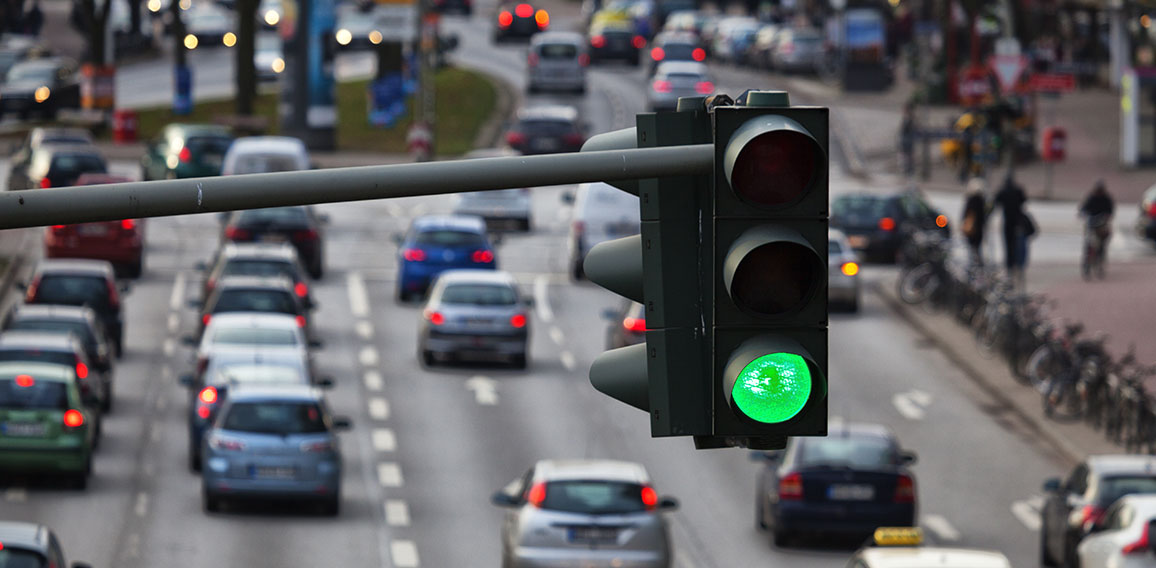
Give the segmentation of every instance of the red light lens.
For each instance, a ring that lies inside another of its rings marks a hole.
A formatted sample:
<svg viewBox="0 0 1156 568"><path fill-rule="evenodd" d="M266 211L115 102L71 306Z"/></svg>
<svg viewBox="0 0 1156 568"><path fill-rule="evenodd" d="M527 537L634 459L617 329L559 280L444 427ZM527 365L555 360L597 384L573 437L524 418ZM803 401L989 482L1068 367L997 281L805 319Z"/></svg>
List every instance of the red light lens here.
<svg viewBox="0 0 1156 568"><path fill-rule="evenodd" d="M641 499L644 505L648 508L654 508L658 502L658 497L656 492L652 487L644 486L641 491Z"/></svg>
<svg viewBox="0 0 1156 568"><path fill-rule="evenodd" d="M178 157L181 163L188 163L192 158L191 150L187 147L183 147L179 152Z"/></svg>
<svg viewBox="0 0 1156 568"><path fill-rule="evenodd" d="M305 298L308 293L308 287L304 282L299 282L295 284L294 289L296 295L301 298Z"/></svg>
<svg viewBox="0 0 1156 568"><path fill-rule="evenodd" d="M896 227L896 223L893 218L887 217L882 217L879 222L879 229L886 231L893 231Z"/></svg>
<svg viewBox="0 0 1156 568"><path fill-rule="evenodd" d="M774 207L790 204L802 198L815 180L822 164L822 151L810 136L791 130L775 130L757 135L744 145L735 159L730 179L733 190L741 199L756 205Z"/></svg>
<svg viewBox="0 0 1156 568"><path fill-rule="evenodd" d="M39 187L42 189L46 189L51 187L51 181L46 177L40 179L39 183Z"/></svg>
<svg viewBox="0 0 1156 568"><path fill-rule="evenodd" d="M136 224L135 220L131 219L125 219L120 221L121 229L127 230L131 230L135 228Z"/></svg>
<svg viewBox="0 0 1156 568"><path fill-rule="evenodd" d="M304 328L306 324L306 320L304 316L300 315L299 315L295 317L297 325L300 328Z"/></svg>
<svg viewBox="0 0 1156 568"><path fill-rule="evenodd" d="M535 13L534 17L535 21L540 29L545 29L549 24L549 15L547 11L542 8Z"/></svg>
<svg viewBox="0 0 1156 568"><path fill-rule="evenodd" d="M590 43L592 47L597 48L601 48L605 46L606 42L604 36L594 36L590 38Z"/></svg>
<svg viewBox="0 0 1156 568"><path fill-rule="evenodd" d="M632 46L638 49L641 49L645 46L646 42L645 38L641 36L634 36L632 39Z"/></svg>
<svg viewBox="0 0 1156 568"><path fill-rule="evenodd" d="M546 483L540 482L532 486L527 496L527 501L533 506L538 507L543 503L546 497Z"/></svg>
<svg viewBox="0 0 1156 568"><path fill-rule="evenodd" d="M198 398L200 401L206 404L214 404L218 399L218 392L216 388L211 386L207 386L200 391Z"/></svg>
<svg viewBox="0 0 1156 568"><path fill-rule="evenodd" d="M702 81L696 83L695 89L697 94L703 95L707 95L713 92L715 88L713 83L708 81Z"/></svg>
<svg viewBox="0 0 1156 568"><path fill-rule="evenodd" d="M197 414L199 418L204 419L208 419L211 414L211 409L207 406L199 406L197 409Z"/></svg>
<svg viewBox="0 0 1156 568"><path fill-rule="evenodd" d="M53 230L58 232L63 230L68 226L64 225L53 225L52 228Z"/></svg>
<svg viewBox="0 0 1156 568"><path fill-rule="evenodd" d="M420 249L406 249L403 253L403 258L407 261L416 262L420 262L425 260L426 256L424 251Z"/></svg>
<svg viewBox="0 0 1156 568"><path fill-rule="evenodd" d="M513 20L513 16L509 11L504 11L499 14L498 21L499 25L504 28L508 27L512 24Z"/></svg>
<svg viewBox="0 0 1156 568"><path fill-rule="evenodd" d="M534 15L534 11L531 5L527 4L518 4L515 9L515 13L518 17L523 18L528 18Z"/></svg>
<svg viewBox="0 0 1156 568"><path fill-rule="evenodd" d="M1156 202L1154 202L1148 206L1147 212L1148 216L1156 218Z"/></svg>
<svg viewBox="0 0 1156 568"><path fill-rule="evenodd" d="M803 487L801 474L796 472L788 475L782 478L779 483L779 496L780 500L801 500L803 497Z"/></svg>
<svg viewBox="0 0 1156 568"><path fill-rule="evenodd" d="M1148 527L1143 527L1140 533L1140 539L1124 546L1121 550L1121 554L1127 555L1140 553L1141 554L1147 553L1149 548Z"/></svg>
<svg viewBox="0 0 1156 568"><path fill-rule="evenodd" d="M935 222L938 227L943 228L947 226L948 222L947 217L941 214L936 217Z"/></svg>
<svg viewBox="0 0 1156 568"><path fill-rule="evenodd" d="M653 89L657 92L663 93L667 93L671 91L671 83L666 80L655 80L652 85Z"/></svg>
<svg viewBox="0 0 1156 568"><path fill-rule="evenodd" d="M660 61L664 59L665 55L664 50L660 47L655 47L651 49L650 54L654 61Z"/></svg>
<svg viewBox="0 0 1156 568"><path fill-rule="evenodd" d="M63 421L64 425L71 428L75 428L84 425L84 417L82 413L75 409L68 409L63 416Z"/></svg>
<svg viewBox="0 0 1156 568"><path fill-rule="evenodd" d="M706 54L705 50L702 48L695 48L692 52L692 57L694 61L698 61L700 62L705 60Z"/></svg>
<svg viewBox="0 0 1156 568"><path fill-rule="evenodd" d="M445 319L444 315L439 312L428 312L426 316L429 321L434 325L438 325L439 326L445 324Z"/></svg>
<svg viewBox="0 0 1156 568"><path fill-rule="evenodd" d="M251 238L251 234L248 230L235 227L228 227L225 232L226 239L235 240L247 240Z"/></svg>
<svg viewBox="0 0 1156 568"><path fill-rule="evenodd" d="M85 379L88 377L89 371L86 365L82 362L77 361L76 366L76 373L79 379Z"/></svg>
<svg viewBox="0 0 1156 568"><path fill-rule="evenodd" d="M23 374L15 376L15 384L20 387L32 387L35 383L34 379L29 375Z"/></svg>
<svg viewBox="0 0 1156 568"><path fill-rule="evenodd" d="M478 263L489 263L493 262L494 258L494 254L490 251L486 250L480 250L474 252L471 257L473 262Z"/></svg>
<svg viewBox="0 0 1156 568"><path fill-rule="evenodd" d="M640 318L626 317L623 321L623 327L632 332L645 332L645 318Z"/></svg>
<svg viewBox="0 0 1156 568"><path fill-rule="evenodd" d="M511 325L516 328L522 328L526 326L527 320L526 316L522 314L517 314L512 316L510 320Z"/></svg>

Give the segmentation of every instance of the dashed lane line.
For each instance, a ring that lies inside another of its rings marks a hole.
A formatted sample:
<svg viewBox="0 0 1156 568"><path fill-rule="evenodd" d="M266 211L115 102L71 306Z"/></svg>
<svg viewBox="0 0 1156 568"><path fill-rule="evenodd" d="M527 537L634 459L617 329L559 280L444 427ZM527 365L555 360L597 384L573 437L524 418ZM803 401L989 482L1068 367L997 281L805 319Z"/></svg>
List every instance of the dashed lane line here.
<svg viewBox="0 0 1156 568"><path fill-rule="evenodd" d="M555 318L549 304L548 293L549 278L545 275L538 275L534 278L533 285L534 306L539 320L546 323L550 323Z"/></svg>
<svg viewBox="0 0 1156 568"><path fill-rule="evenodd" d="M13 503L22 503L27 501L27 490L23 487L11 487L4 491L4 500Z"/></svg>
<svg viewBox="0 0 1156 568"><path fill-rule="evenodd" d="M412 541L408 540L395 540L391 542L390 551L394 566L398 568L416 568L420 565L418 555L416 544Z"/></svg>
<svg viewBox="0 0 1156 568"><path fill-rule="evenodd" d="M360 338L364 340L369 340L373 338L374 334L374 327L367 321L362 320L357 322L355 325L355 331Z"/></svg>
<svg viewBox="0 0 1156 568"><path fill-rule="evenodd" d="M382 462L377 465L377 475L379 483L382 487L400 487L404 484L401 468L399 464L392 462Z"/></svg>
<svg viewBox="0 0 1156 568"><path fill-rule="evenodd" d="M384 382L382 376L379 372L370 370L364 373L363 380L366 389L370 391L378 391L382 390Z"/></svg>
<svg viewBox="0 0 1156 568"><path fill-rule="evenodd" d="M172 357L175 352L176 345L174 339L170 337L164 340L162 347L163 353L165 357Z"/></svg>
<svg viewBox="0 0 1156 568"><path fill-rule="evenodd" d="M354 317L363 318L369 316L369 304L368 295L363 277L360 272L355 271L348 274L347 279L347 285L351 312Z"/></svg>
<svg viewBox="0 0 1156 568"><path fill-rule="evenodd" d="M959 541L961 537L960 533L956 530L946 518L940 515L924 515L921 520L921 524L936 535L937 539L944 542L955 542Z"/></svg>
<svg viewBox="0 0 1156 568"><path fill-rule="evenodd" d="M367 367L373 367L377 365L380 359L378 350L371 346L365 346L359 351L358 358L362 366Z"/></svg>
<svg viewBox="0 0 1156 568"><path fill-rule="evenodd" d="M134 513L139 517L144 517L148 515L149 501L149 497L147 493L143 492L138 492L134 506Z"/></svg>
<svg viewBox="0 0 1156 568"><path fill-rule="evenodd" d="M167 319L167 329L170 334L174 334L179 331L180 321L180 317L178 313L174 312L170 313Z"/></svg>
<svg viewBox="0 0 1156 568"><path fill-rule="evenodd" d="M410 525L410 516L407 503L403 500L387 500L384 504L384 511L387 524L394 527L405 527Z"/></svg>
<svg viewBox="0 0 1156 568"><path fill-rule="evenodd" d="M392 429L384 428L380 428L372 430L371 439L372 445L377 452L387 453L396 451L397 447L397 442L396 437Z"/></svg>
<svg viewBox="0 0 1156 568"><path fill-rule="evenodd" d="M571 372L575 370L576 366L576 360L574 356L571 352L567 351L563 351L560 355L560 359L562 364L566 370Z"/></svg>
<svg viewBox="0 0 1156 568"><path fill-rule="evenodd" d="M368 411L371 418L375 420L383 421L388 419L390 414L390 410L388 402L384 398L376 397L370 399L368 402Z"/></svg>
<svg viewBox="0 0 1156 568"><path fill-rule="evenodd" d="M1041 527L1042 523L1040 511L1042 507L1042 498L1037 496L1030 499L1017 501L1012 504L1010 508L1013 515L1026 527L1032 531L1039 531Z"/></svg>
<svg viewBox="0 0 1156 568"><path fill-rule="evenodd" d="M552 341L556 344L560 346L564 345L565 340L565 336L561 329L555 326L550 328L548 333Z"/></svg>
<svg viewBox="0 0 1156 568"><path fill-rule="evenodd" d="M177 273L170 297L169 306L172 311L179 311L185 306L186 273L182 271Z"/></svg>

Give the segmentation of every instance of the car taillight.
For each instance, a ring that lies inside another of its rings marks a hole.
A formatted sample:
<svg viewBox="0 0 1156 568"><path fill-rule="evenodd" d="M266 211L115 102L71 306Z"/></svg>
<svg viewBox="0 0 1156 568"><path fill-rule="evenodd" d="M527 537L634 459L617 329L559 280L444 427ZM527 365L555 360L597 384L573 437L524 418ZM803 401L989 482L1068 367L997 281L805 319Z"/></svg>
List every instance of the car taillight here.
<svg viewBox="0 0 1156 568"><path fill-rule="evenodd" d="M670 81L664 80L655 80L652 84L652 88L657 92L663 93L667 93L671 91L671 85Z"/></svg>
<svg viewBox="0 0 1156 568"><path fill-rule="evenodd" d="M40 281L38 277L29 285L26 291L26 296L25 301L29 303L33 303L35 299Z"/></svg>
<svg viewBox="0 0 1156 568"><path fill-rule="evenodd" d="M1094 505L1085 505L1080 512L1080 525L1086 530L1090 529L1094 524L1101 520L1105 511L1104 508Z"/></svg>
<svg viewBox="0 0 1156 568"><path fill-rule="evenodd" d="M648 510L653 510L658 502L658 497L656 492L651 486L643 486L640 493L641 500Z"/></svg>
<svg viewBox="0 0 1156 568"><path fill-rule="evenodd" d="M600 36L594 36L590 38L590 45L595 48L601 48L605 46L606 42L605 37L598 35Z"/></svg>
<svg viewBox="0 0 1156 568"><path fill-rule="evenodd" d="M75 365L75 371L79 379L86 379L89 374L89 370L86 364L78 359L80 358L78 356Z"/></svg>
<svg viewBox="0 0 1156 568"><path fill-rule="evenodd" d="M646 39L642 36L637 35L632 38L632 44L634 48L641 49L646 45Z"/></svg>
<svg viewBox="0 0 1156 568"><path fill-rule="evenodd" d="M109 306L114 309L119 309L120 305L116 282L108 281L107 284L108 298Z"/></svg>
<svg viewBox="0 0 1156 568"><path fill-rule="evenodd" d="M1155 218L1156 218L1156 202L1152 202L1148 207L1147 212L1148 216Z"/></svg>
<svg viewBox="0 0 1156 568"><path fill-rule="evenodd" d="M895 220L889 217L884 217L880 219L878 226L882 230L887 231L891 231L895 229L896 225Z"/></svg>
<svg viewBox="0 0 1156 568"><path fill-rule="evenodd" d="M846 262L841 265L841 270L844 275L851 276L855 276L859 271L859 265L854 262Z"/></svg>
<svg viewBox="0 0 1156 568"><path fill-rule="evenodd" d="M198 417L205 420L209 419L212 413L210 406L203 404L199 404L196 411Z"/></svg>
<svg viewBox="0 0 1156 568"><path fill-rule="evenodd" d="M547 488L545 482L540 482L533 485L527 495L527 502L534 507L540 507L546 497Z"/></svg>
<svg viewBox="0 0 1156 568"><path fill-rule="evenodd" d="M513 15L508 11L504 11L499 14L498 21L500 27L504 28L509 27L512 23L513 19Z"/></svg>
<svg viewBox="0 0 1156 568"><path fill-rule="evenodd" d="M63 423L66 427L75 428L82 426L84 423L84 417L82 413L75 409L68 409L63 416Z"/></svg>
<svg viewBox="0 0 1156 568"><path fill-rule="evenodd" d="M706 51L702 48L695 48L692 52L692 59L699 62L704 61L706 56Z"/></svg>
<svg viewBox="0 0 1156 568"><path fill-rule="evenodd" d="M120 221L120 225L122 230L130 231L136 228L136 221L133 219L124 219Z"/></svg>
<svg viewBox="0 0 1156 568"><path fill-rule="evenodd" d="M1150 543L1148 538L1149 528L1148 526L1144 526L1141 532L1140 539L1125 545L1121 548L1121 554L1127 555L1134 554L1142 554L1148 552Z"/></svg>
<svg viewBox="0 0 1156 568"><path fill-rule="evenodd" d="M494 258L494 254L488 250L480 250L472 252L471 259L474 263L481 263L485 264L493 262Z"/></svg>
<svg viewBox="0 0 1156 568"><path fill-rule="evenodd" d="M423 315L428 320L434 325L437 326L443 325L445 323L445 319L444 315L439 312L434 311L426 310Z"/></svg>
<svg viewBox="0 0 1156 568"><path fill-rule="evenodd" d="M527 140L526 136L518 132L509 132L506 137L506 141L509 146L513 147L517 147L525 144Z"/></svg>
<svg viewBox="0 0 1156 568"><path fill-rule="evenodd" d="M780 500L801 500L803 497L803 487L801 474L796 472L788 475L780 479L778 492Z"/></svg>
<svg viewBox="0 0 1156 568"><path fill-rule="evenodd" d="M526 316L522 314L516 314L511 317L510 322L511 325L516 328L522 328L526 326L527 320Z"/></svg>
<svg viewBox="0 0 1156 568"><path fill-rule="evenodd" d="M906 475L900 475L897 479L897 483L893 501L896 503L914 503L915 499L915 491L914 480L910 477Z"/></svg>
<svg viewBox="0 0 1156 568"><path fill-rule="evenodd" d="M316 230L309 229L303 230L295 231L292 236L292 241L312 241L317 240L318 234Z"/></svg>
<svg viewBox="0 0 1156 568"><path fill-rule="evenodd" d="M533 67L537 66L539 59L537 55L533 53L529 53L527 57L527 64L529 67Z"/></svg>
<svg viewBox="0 0 1156 568"><path fill-rule="evenodd" d="M578 146L582 145L585 141L585 137L581 134L577 133L571 133L563 136L563 142L568 145L573 146Z"/></svg>
<svg viewBox="0 0 1156 568"><path fill-rule="evenodd" d="M304 316L302 315L297 315L295 318L298 327L303 329L306 325L306 320Z"/></svg>
<svg viewBox="0 0 1156 568"><path fill-rule="evenodd" d="M539 9L534 16L535 21L540 29L545 29L549 24L549 15L547 11L543 9Z"/></svg>
<svg viewBox="0 0 1156 568"><path fill-rule="evenodd" d="M576 220L572 222L572 230L576 235L580 235L584 234L585 226L585 222Z"/></svg>
<svg viewBox="0 0 1156 568"><path fill-rule="evenodd" d="M191 150L187 147L182 147L178 154L178 158L181 163L187 163L191 161L192 157Z"/></svg>
<svg viewBox="0 0 1156 568"><path fill-rule="evenodd" d="M202 322L204 326L208 325L211 319L211 314L204 314L202 317Z"/></svg>
<svg viewBox="0 0 1156 568"><path fill-rule="evenodd" d="M645 319L643 318L626 317L623 321L623 327L628 331L641 333L646 331L645 323Z"/></svg>
<svg viewBox="0 0 1156 568"><path fill-rule="evenodd" d="M318 452L327 452L333 450L333 444L327 440L325 441L321 441L305 442L300 445L300 450L307 453Z"/></svg>
<svg viewBox="0 0 1156 568"><path fill-rule="evenodd" d="M297 282L294 287L294 291L297 296L301 298L305 298L308 294L308 286L303 282Z"/></svg>
<svg viewBox="0 0 1156 568"><path fill-rule="evenodd" d="M665 56L665 51L660 47L655 47L651 49L650 54L654 61L662 61Z"/></svg>
<svg viewBox="0 0 1156 568"><path fill-rule="evenodd" d="M40 179L38 184L39 188L44 189L51 188L51 181L48 177L44 177Z"/></svg>
<svg viewBox="0 0 1156 568"><path fill-rule="evenodd" d="M249 230L235 227L227 227L225 231L225 238L232 240L248 240L251 238L251 234Z"/></svg>
<svg viewBox="0 0 1156 568"><path fill-rule="evenodd" d="M53 233L59 235L68 231L69 225L53 225L51 228Z"/></svg>
<svg viewBox="0 0 1156 568"><path fill-rule="evenodd" d="M31 387L36 383L32 376L25 374L21 374L16 376L14 380L16 385L20 387Z"/></svg>
<svg viewBox="0 0 1156 568"><path fill-rule="evenodd" d="M244 449L244 444L238 440L224 438L214 435L209 438L208 442L211 448L219 450L234 451L239 451Z"/></svg>
<svg viewBox="0 0 1156 568"><path fill-rule="evenodd" d="M515 13L518 17L523 18L528 18L534 15L534 11L531 5L523 3L516 6Z"/></svg>
<svg viewBox="0 0 1156 568"><path fill-rule="evenodd" d="M701 81L696 83L695 88L696 93L702 95L707 95L713 92L715 88L714 84L709 81Z"/></svg>
<svg viewBox="0 0 1156 568"><path fill-rule="evenodd" d="M420 249L414 249L405 249L403 252L403 257L406 261L415 262L420 262L426 260L426 255L424 251Z"/></svg>
<svg viewBox="0 0 1156 568"><path fill-rule="evenodd" d="M198 399L205 404L215 404L218 400L218 392L216 388L212 386L206 386L198 393Z"/></svg>

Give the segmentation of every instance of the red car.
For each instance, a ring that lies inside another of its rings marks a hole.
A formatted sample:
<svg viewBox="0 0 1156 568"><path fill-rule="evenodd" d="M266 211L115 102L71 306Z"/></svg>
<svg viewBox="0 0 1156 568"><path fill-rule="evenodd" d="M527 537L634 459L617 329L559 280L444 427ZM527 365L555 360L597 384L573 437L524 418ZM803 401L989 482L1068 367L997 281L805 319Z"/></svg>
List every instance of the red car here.
<svg viewBox="0 0 1156 568"><path fill-rule="evenodd" d="M44 238L45 256L49 258L79 258L110 261L122 275L134 278L139 277L143 270L144 233L142 220L124 219L117 221L98 222L69 225L56 225L46 228ZM124 177L105 174L82 174L77 180L77 185L127 182L132 180Z"/></svg>

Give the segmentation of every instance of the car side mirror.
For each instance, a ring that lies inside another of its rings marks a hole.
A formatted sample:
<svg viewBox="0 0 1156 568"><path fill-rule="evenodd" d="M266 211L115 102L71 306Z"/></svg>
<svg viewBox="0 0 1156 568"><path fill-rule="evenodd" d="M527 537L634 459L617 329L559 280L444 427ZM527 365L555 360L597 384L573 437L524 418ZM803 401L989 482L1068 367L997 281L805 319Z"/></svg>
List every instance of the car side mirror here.
<svg viewBox="0 0 1156 568"><path fill-rule="evenodd" d="M332 422L333 428L336 430L343 431L348 430L352 428L352 422L350 418L343 416L333 417Z"/></svg>
<svg viewBox="0 0 1156 568"><path fill-rule="evenodd" d="M399 233L393 233L390 238L396 244L400 246L404 241L404 236Z"/></svg>
<svg viewBox="0 0 1156 568"><path fill-rule="evenodd" d="M324 341L317 339L310 339L308 343L309 347L314 348L324 348Z"/></svg>
<svg viewBox="0 0 1156 568"><path fill-rule="evenodd" d="M71 568L91 568L93 567L89 564L84 562L74 562L71 564Z"/></svg>
<svg viewBox="0 0 1156 568"><path fill-rule="evenodd" d="M200 300L193 298L189 298L186 302L187 307L195 309L201 308L201 304Z"/></svg>
<svg viewBox="0 0 1156 568"><path fill-rule="evenodd" d="M492 233L490 237L491 244L495 247L502 244L504 238L502 233Z"/></svg>
<svg viewBox="0 0 1156 568"><path fill-rule="evenodd" d="M515 507L519 505L519 500L515 497L502 491L497 491L491 497L491 503L496 506L501 507Z"/></svg>
<svg viewBox="0 0 1156 568"><path fill-rule="evenodd" d="M560 197L561 201L566 204L573 204L575 201L575 194L571 191L563 191Z"/></svg>
<svg viewBox="0 0 1156 568"><path fill-rule="evenodd" d="M182 345L188 346L193 347L191 346L196 346L197 342L196 338L191 335L183 335L181 338Z"/></svg>
<svg viewBox="0 0 1156 568"><path fill-rule="evenodd" d="M535 299L531 296L526 296L522 298L522 303L525 307L530 308L534 307L535 303Z"/></svg>
<svg viewBox="0 0 1156 568"><path fill-rule="evenodd" d="M203 271L207 271L208 269L208 264L204 261L199 261L194 264L194 268L197 270Z"/></svg>
<svg viewBox="0 0 1156 568"><path fill-rule="evenodd" d="M900 463L903 465L912 465L916 463L917 459L917 454L913 451L908 450L900 453Z"/></svg>
<svg viewBox="0 0 1156 568"><path fill-rule="evenodd" d="M329 224L331 219L329 213L318 213L317 216L318 222L322 224Z"/></svg>
<svg viewBox="0 0 1156 568"><path fill-rule="evenodd" d="M192 387L194 382L194 378L192 374L181 374L178 379L179 384L184 387Z"/></svg>
<svg viewBox="0 0 1156 568"><path fill-rule="evenodd" d="M657 509L661 511L674 511L678 509L680 505L678 499L668 496L661 497L657 505Z"/></svg>
<svg viewBox="0 0 1156 568"><path fill-rule="evenodd" d="M601 317L606 320L613 321L618 319L619 315L619 311L613 308L605 308L601 313Z"/></svg>
<svg viewBox="0 0 1156 568"><path fill-rule="evenodd" d="M327 376L319 378L316 382L316 385L322 388L330 389L334 387L335 383L332 377Z"/></svg>
<svg viewBox="0 0 1156 568"><path fill-rule="evenodd" d="M1060 491L1061 483L1060 478L1049 478L1044 482L1043 487L1043 491L1051 493L1055 493Z"/></svg>
<svg viewBox="0 0 1156 568"><path fill-rule="evenodd" d="M125 281L120 281L118 284L118 289L120 293L124 294L130 292L131 286L129 282Z"/></svg>

